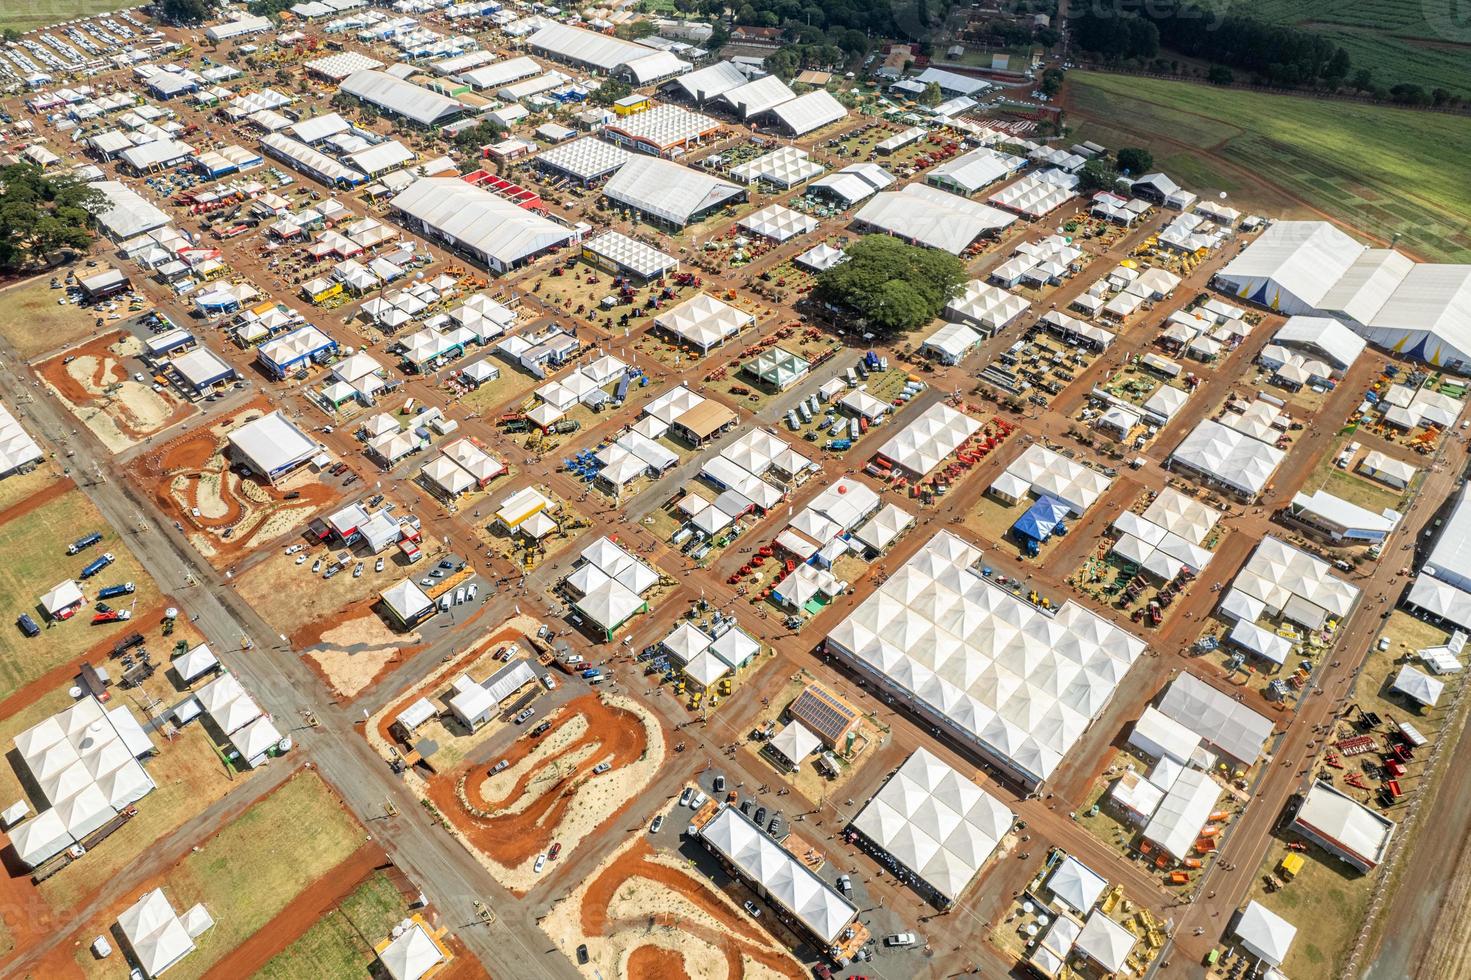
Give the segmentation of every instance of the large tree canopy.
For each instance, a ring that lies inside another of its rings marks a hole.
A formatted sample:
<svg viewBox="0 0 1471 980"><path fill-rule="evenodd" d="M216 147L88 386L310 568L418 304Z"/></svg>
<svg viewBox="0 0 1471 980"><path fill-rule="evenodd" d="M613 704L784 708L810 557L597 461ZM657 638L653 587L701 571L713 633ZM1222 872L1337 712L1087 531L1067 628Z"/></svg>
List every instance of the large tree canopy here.
<svg viewBox="0 0 1471 980"><path fill-rule="evenodd" d="M104 206L105 198L100 192L70 176L49 177L32 164L18 164L0 169L0 268L15 270L40 261L44 262L61 248L85 249L91 242L92 212Z"/></svg>
<svg viewBox="0 0 1471 980"><path fill-rule="evenodd" d="M818 300L851 310L877 331L897 332L915 329L937 316L965 282L965 265L957 258L941 251L910 245L896 238L873 234L846 248L847 260L820 274L814 293Z"/></svg>

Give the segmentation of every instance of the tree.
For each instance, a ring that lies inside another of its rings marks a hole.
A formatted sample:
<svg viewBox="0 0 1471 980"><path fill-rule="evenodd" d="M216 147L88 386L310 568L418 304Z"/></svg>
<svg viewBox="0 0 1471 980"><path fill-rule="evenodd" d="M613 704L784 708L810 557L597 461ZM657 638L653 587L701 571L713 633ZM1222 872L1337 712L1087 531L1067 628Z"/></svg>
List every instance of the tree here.
<svg viewBox="0 0 1471 980"><path fill-rule="evenodd" d="M923 91L918 97L918 102L922 105L928 107L934 107L939 105L944 100L943 93L937 82L930 82L925 87Z"/></svg>
<svg viewBox="0 0 1471 980"><path fill-rule="evenodd" d="M21 32L14 28L5 28L0 34L6 42L15 43L19 41L21 37Z"/></svg>
<svg viewBox="0 0 1471 980"><path fill-rule="evenodd" d="M593 104L607 106L632 94L632 87L624 79L611 77L603 79L599 88L590 95L590 100Z"/></svg>
<svg viewBox="0 0 1471 980"><path fill-rule="evenodd" d="M853 312L875 331L888 333L917 329L941 313L945 305L963 287L966 277L964 264L956 257L941 251L911 245L890 236L872 235L861 239L846 249L847 260L820 274L813 294L816 299Z"/></svg>
<svg viewBox="0 0 1471 980"><path fill-rule="evenodd" d="M164 19L174 24L198 24L214 15L216 4L211 0L161 0L160 9Z"/></svg>
<svg viewBox="0 0 1471 980"><path fill-rule="evenodd" d="M1228 86L1234 83L1234 75L1230 69L1220 65L1212 65L1207 74L1207 81L1214 85Z"/></svg>
<svg viewBox="0 0 1471 980"><path fill-rule="evenodd" d="M657 33L657 29L651 20L640 19L620 25L615 28L615 34L619 37L636 40Z"/></svg>
<svg viewBox="0 0 1471 980"><path fill-rule="evenodd" d="M91 227L94 213L105 206L106 198L100 191L70 176L49 177L32 164L17 164L0 170L0 245L0 268L10 271L49 261L59 249L85 249L92 241Z"/></svg>
<svg viewBox="0 0 1471 980"><path fill-rule="evenodd" d="M1152 155L1148 150L1136 147L1124 147L1119 150L1116 156L1118 168L1123 171L1136 176L1151 172L1154 163Z"/></svg>
<svg viewBox="0 0 1471 980"><path fill-rule="evenodd" d="M1100 157L1088 160L1078 172L1079 182L1079 187L1082 191L1089 192L1101 190L1112 190L1119 177L1118 171L1106 160Z"/></svg>
<svg viewBox="0 0 1471 980"><path fill-rule="evenodd" d="M1042 75L1040 90L1049 98L1055 97L1061 88L1066 74L1059 68L1047 68Z"/></svg>
<svg viewBox="0 0 1471 980"><path fill-rule="evenodd" d="M1371 89L1374 84L1373 74L1371 70L1367 68L1360 68L1354 72L1352 80L1352 87L1360 91L1365 91Z"/></svg>

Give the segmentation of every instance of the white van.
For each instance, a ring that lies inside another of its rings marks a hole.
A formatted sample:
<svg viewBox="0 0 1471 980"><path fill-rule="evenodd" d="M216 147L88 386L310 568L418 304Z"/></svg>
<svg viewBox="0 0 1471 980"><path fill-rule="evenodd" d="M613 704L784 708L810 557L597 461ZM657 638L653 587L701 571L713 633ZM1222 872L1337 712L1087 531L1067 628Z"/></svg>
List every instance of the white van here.
<svg viewBox="0 0 1471 980"><path fill-rule="evenodd" d="M458 605L463 603L465 599L465 590L463 586L455 589L454 593L453 604Z"/></svg>

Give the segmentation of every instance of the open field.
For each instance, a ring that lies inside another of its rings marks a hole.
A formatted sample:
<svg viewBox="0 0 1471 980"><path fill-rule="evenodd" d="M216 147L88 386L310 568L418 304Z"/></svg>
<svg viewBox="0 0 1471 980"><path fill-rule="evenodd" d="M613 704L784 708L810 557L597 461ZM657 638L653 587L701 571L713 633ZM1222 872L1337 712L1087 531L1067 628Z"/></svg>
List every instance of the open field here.
<svg viewBox="0 0 1471 980"><path fill-rule="evenodd" d="M1072 71L1065 97L1076 127L1073 138L1097 140L1111 146L1139 144L1153 149L1157 166L1205 197L1226 190L1237 208L1262 210L1288 217L1326 216L1383 241L1398 234L1400 246L1428 260L1458 262L1471 258L1464 189L1471 176L1471 120L1458 116L1242 91L1164 80Z"/></svg>
<svg viewBox="0 0 1471 980"><path fill-rule="evenodd" d="M298 895L351 856L362 843L362 830L315 771L303 770L186 856L158 882L179 912L203 901L216 924L196 941L197 949L170 971L170 976L199 977L240 947ZM112 964L96 960L85 946L75 954L87 976L112 976Z"/></svg>
<svg viewBox="0 0 1471 980"><path fill-rule="evenodd" d="M38 494L60 478L60 467L52 462L42 462L29 472L12 474L0 480L0 514L12 507L21 504L33 495Z"/></svg>
<svg viewBox="0 0 1471 980"><path fill-rule="evenodd" d="M109 528L84 494L57 484L29 513L17 514L0 528L6 558L0 570L0 619L6 626L0 633L0 699L11 694L29 682L88 649L134 628L134 623L120 622L93 627L91 607L86 605L71 619L49 626L39 608L39 597L63 580L76 576L87 564L104 553L112 553L117 561L83 584L85 592L94 595L100 587L132 581L137 589L132 595L113 602L120 608L131 608L142 618L159 600L156 587L115 531ZM103 532L103 541L75 556L65 555L66 545L94 528ZM28 612L43 629L43 635L27 639L13 624L21 612Z"/></svg>
<svg viewBox="0 0 1471 980"><path fill-rule="evenodd" d="M1434 0L1424 3L1407 0L1375 0L1347 5L1329 0L1242 0L1232 8L1270 21L1296 26L1324 37L1346 49L1354 69L1365 68L1372 70L1375 82L1388 87L1401 82L1423 85L1427 90L1439 86L1461 95L1471 94L1471 64L1463 47L1471 38L1471 29L1449 0Z"/></svg>
<svg viewBox="0 0 1471 980"><path fill-rule="evenodd" d="M78 18L82 18L133 6L132 0L44 0L44 2L24 3L7 3L0 6L0 29L10 28L24 32Z"/></svg>
<svg viewBox="0 0 1471 980"><path fill-rule="evenodd" d="M51 290L48 276L42 276L2 292L8 313L5 338L23 357L28 358L72 344L97 332L94 328L95 316L72 304L60 305L57 300L65 296L64 290ZM31 18L51 22L62 19L67 15L49 13L63 6L88 7L89 0L50 0L45 4L8 3L0 6L0 28L16 25L16 21ZM98 0L90 0L92 8L122 6ZM55 273L59 278L65 276L67 268L59 268ZM78 267L78 275L95 271ZM36 16L37 10L47 12Z"/></svg>
<svg viewBox="0 0 1471 980"><path fill-rule="evenodd" d="M386 873L377 872L360 885L295 941L284 949L256 974L257 980L294 980L308 975L327 978L366 977L375 957L371 942L387 935L391 927L407 915L407 906L400 891Z"/></svg>

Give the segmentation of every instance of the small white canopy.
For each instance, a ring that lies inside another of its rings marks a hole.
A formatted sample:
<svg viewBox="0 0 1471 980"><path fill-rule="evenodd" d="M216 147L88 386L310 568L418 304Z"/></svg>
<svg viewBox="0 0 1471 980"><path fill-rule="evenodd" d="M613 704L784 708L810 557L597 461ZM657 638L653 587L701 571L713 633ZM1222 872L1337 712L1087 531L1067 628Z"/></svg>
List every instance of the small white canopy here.
<svg viewBox="0 0 1471 980"><path fill-rule="evenodd" d="M701 652L687 662L683 669L685 674L689 679L703 687L708 687L723 677L730 673L730 667L724 663L710 651L706 650Z"/></svg>
<svg viewBox="0 0 1471 980"><path fill-rule="evenodd" d="M1241 944L1248 952L1272 966L1280 966L1285 959L1297 931L1296 927L1253 899L1241 913L1235 927L1235 933Z"/></svg>
<svg viewBox="0 0 1471 980"><path fill-rule="evenodd" d="M1404 665L1394 679L1391 689L1403 694L1424 706L1433 707L1438 701L1444 689L1444 683L1412 666Z"/></svg>
<svg viewBox="0 0 1471 980"><path fill-rule="evenodd" d="M1075 942L1075 948L1104 968L1107 972L1116 973L1121 971L1136 942L1136 937L1127 929L1099 911L1095 911L1087 919Z"/></svg>
<svg viewBox="0 0 1471 980"><path fill-rule="evenodd" d="M147 977L157 977L195 949L192 939L162 890L158 888L148 892L119 916L118 925Z"/></svg>
<svg viewBox="0 0 1471 980"><path fill-rule="evenodd" d="M1068 856L1057 867L1048 882L1048 888L1057 898L1080 915L1088 914L1107 886L1107 881L1072 856Z"/></svg>
<svg viewBox="0 0 1471 980"><path fill-rule="evenodd" d="M389 975L395 980L419 980L445 959L438 945L420 923L414 923L381 951L379 958Z"/></svg>
<svg viewBox="0 0 1471 980"><path fill-rule="evenodd" d="M173 660L174 666L181 680L187 683L201 676L219 665L219 661L206 644L201 643Z"/></svg>
<svg viewBox="0 0 1471 980"><path fill-rule="evenodd" d="M771 747L795 766L821 747L821 739L799 721L792 721L774 735L769 742Z"/></svg>

